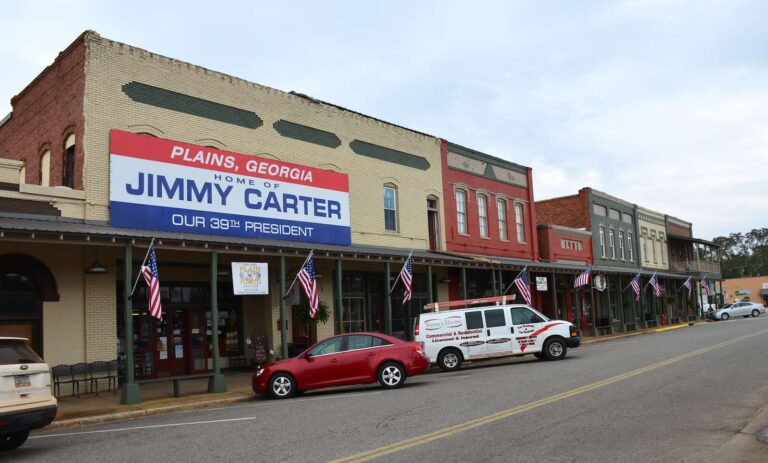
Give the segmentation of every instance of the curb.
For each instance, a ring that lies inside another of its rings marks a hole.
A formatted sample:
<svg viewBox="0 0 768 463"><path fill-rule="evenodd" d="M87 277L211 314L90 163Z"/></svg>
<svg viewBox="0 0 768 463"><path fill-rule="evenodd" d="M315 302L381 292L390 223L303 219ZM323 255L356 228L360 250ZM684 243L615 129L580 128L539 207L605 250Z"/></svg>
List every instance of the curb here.
<svg viewBox="0 0 768 463"><path fill-rule="evenodd" d="M151 407L142 408L126 411L102 414L60 420L56 420L49 425L43 428L43 432L47 432L64 430L99 424L104 424L134 419L144 417L183 411L189 411L220 406L223 406L255 400L253 394L242 394L242 395L220 399L215 399L179 404L155 407Z"/></svg>
<svg viewBox="0 0 768 463"><path fill-rule="evenodd" d="M609 341L628 337L652 333L668 331L683 328L692 327L704 321L693 321L691 322L686 322L676 325L660 328L648 328L641 330L609 336L597 337L592 339L582 340L581 345L590 344Z"/></svg>

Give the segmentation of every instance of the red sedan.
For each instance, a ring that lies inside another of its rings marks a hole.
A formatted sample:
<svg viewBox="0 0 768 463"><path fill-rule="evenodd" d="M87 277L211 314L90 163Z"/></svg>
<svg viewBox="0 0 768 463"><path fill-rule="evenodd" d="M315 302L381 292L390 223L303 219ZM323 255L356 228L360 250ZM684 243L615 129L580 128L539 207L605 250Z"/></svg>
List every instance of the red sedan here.
<svg viewBox="0 0 768 463"><path fill-rule="evenodd" d="M306 350L296 357L282 360L266 365L255 372L252 379L252 388L256 394L268 393L275 398L288 398L299 392L327 387L374 383L378 381L383 388L396 388L402 385L407 377L425 372L429 367L429 360L419 343L405 341L379 333L367 333L363 332L339 335L321 341Z"/></svg>

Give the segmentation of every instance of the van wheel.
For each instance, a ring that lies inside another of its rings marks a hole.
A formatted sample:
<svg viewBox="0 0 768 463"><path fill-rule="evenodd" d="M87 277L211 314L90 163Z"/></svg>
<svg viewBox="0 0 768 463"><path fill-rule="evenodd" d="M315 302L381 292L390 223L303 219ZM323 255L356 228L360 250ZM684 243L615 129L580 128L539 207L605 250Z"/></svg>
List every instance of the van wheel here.
<svg viewBox="0 0 768 463"><path fill-rule="evenodd" d="M566 355L567 347L562 339L558 338L550 338L545 342L544 347L543 353L545 357L549 360L559 360L563 359Z"/></svg>
<svg viewBox="0 0 768 463"><path fill-rule="evenodd" d="M0 434L0 451L8 451L16 449L20 446L26 441L30 431L20 431L9 433L4 434Z"/></svg>
<svg viewBox="0 0 768 463"><path fill-rule="evenodd" d="M437 361L438 366L444 371L454 371L460 368L462 362L462 358L461 354L458 350L454 349L444 349L439 355Z"/></svg>

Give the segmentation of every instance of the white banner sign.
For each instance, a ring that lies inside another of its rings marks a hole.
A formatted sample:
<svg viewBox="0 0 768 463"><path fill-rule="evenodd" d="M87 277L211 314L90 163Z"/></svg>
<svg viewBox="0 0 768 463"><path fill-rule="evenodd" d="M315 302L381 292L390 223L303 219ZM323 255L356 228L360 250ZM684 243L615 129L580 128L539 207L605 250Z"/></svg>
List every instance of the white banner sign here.
<svg viewBox="0 0 768 463"><path fill-rule="evenodd" d="M536 277L536 287L538 291L547 291L547 278L545 277Z"/></svg>
<svg viewBox="0 0 768 463"><path fill-rule="evenodd" d="M232 269L233 290L235 295L264 295L269 294L268 277L268 263L232 262Z"/></svg>

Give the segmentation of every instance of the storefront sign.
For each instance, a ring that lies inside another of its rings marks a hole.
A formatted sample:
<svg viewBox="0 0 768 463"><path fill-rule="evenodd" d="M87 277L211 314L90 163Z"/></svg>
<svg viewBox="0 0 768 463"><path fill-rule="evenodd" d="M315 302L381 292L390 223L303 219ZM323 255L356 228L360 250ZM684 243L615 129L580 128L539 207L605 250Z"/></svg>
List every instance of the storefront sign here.
<svg viewBox="0 0 768 463"><path fill-rule="evenodd" d="M606 289L607 285L607 281L605 275L599 274L594 276L593 280L594 288L598 290L599 291L603 291Z"/></svg>
<svg viewBox="0 0 768 463"><path fill-rule="evenodd" d="M547 291L547 278L545 277L536 277L536 287L538 291Z"/></svg>
<svg viewBox="0 0 768 463"><path fill-rule="evenodd" d="M735 293L736 296L744 296L751 295L751 290L747 289L739 289L741 290L736 290Z"/></svg>
<svg viewBox="0 0 768 463"><path fill-rule="evenodd" d="M113 130L110 134L110 219L113 226L167 231L344 245L351 244L348 175L336 172L158 138Z"/></svg>
<svg viewBox="0 0 768 463"><path fill-rule="evenodd" d="M269 294L268 275L268 263L237 262L231 263L232 271L233 291L235 295L262 295Z"/></svg>
<svg viewBox="0 0 768 463"><path fill-rule="evenodd" d="M762 289L768 289L768 283L762 283Z"/></svg>

